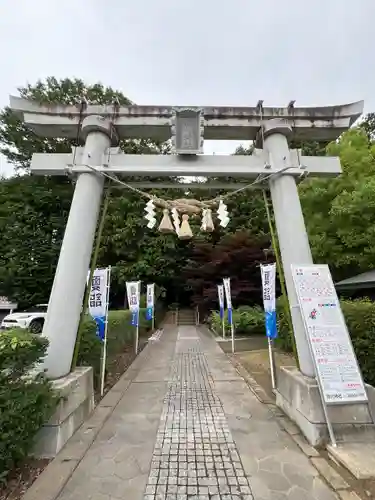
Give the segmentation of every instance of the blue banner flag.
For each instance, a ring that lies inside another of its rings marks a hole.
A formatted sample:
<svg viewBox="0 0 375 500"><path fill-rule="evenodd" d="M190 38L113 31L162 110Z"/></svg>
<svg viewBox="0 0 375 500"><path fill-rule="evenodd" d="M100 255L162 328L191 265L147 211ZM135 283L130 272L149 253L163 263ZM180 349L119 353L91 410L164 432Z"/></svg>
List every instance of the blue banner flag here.
<svg viewBox="0 0 375 500"><path fill-rule="evenodd" d="M220 319L223 320L224 316L224 307L220 307Z"/></svg>
<svg viewBox="0 0 375 500"><path fill-rule="evenodd" d="M228 308L227 313L228 311L228 321L229 325L232 325L232 308Z"/></svg>
<svg viewBox="0 0 375 500"><path fill-rule="evenodd" d="M132 311L131 316L131 325L134 326L138 326L138 311Z"/></svg>
<svg viewBox="0 0 375 500"><path fill-rule="evenodd" d="M106 320L105 316L98 317L98 316L93 318L96 323L96 334L102 342L103 341L104 341L105 334L105 330Z"/></svg>
<svg viewBox="0 0 375 500"><path fill-rule="evenodd" d="M146 319L148 320L152 320L153 316L153 309L152 307L148 307L146 310Z"/></svg>
<svg viewBox="0 0 375 500"><path fill-rule="evenodd" d="M268 338L273 339L277 338L277 322L276 311L267 311L266 310L265 315L266 335Z"/></svg>

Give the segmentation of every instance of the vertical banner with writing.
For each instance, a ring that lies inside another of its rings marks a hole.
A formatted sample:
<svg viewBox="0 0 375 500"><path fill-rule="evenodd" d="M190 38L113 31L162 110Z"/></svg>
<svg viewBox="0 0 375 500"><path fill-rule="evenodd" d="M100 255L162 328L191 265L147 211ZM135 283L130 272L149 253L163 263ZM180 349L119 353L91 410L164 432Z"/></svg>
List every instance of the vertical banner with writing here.
<svg viewBox="0 0 375 500"><path fill-rule="evenodd" d="M152 320L154 316L154 284L148 284L147 287L147 292L146 297L147 301L146 306L146 319L148 320Z"/></svg>
<svg viewBox="0 0 375 500"><path fill-rule="evenodd" d="M263 294L263 300L265 315L266 334L268 338L273 339L277 338L277 328L276 305L276 265L274 262L273 264L261 265L261 274Z"/></svg>
<svg viewBox="0 0 375 500"><path fill-rule="evenodd" d="M220 311L220 317L222 321L224 317L224 286L222 285L218 285L218 296Z"/></svg>
<svg viewBox="0 0 375 500"><path fill-rule="evenodd" d="M109 275L108 267L104 269L95 269L92 279L89 300L89 313L96 323L97 327L97 336L104 342L108 310L108 297ZM90 277L90 272L88 276L88 282Z"/></svg>
<svg viewBox="0 0 375 500"><path fill-rule="evenodd" d="M218 285L218 295L220 311L220 317L222 324L222 335L224 339L225 337L225 329L224 310L224 286L222 285Z"/></svg>
<svg viewBox="0 0 375 500"><path fill-rule="evenodd" d="M140 282L139 281L135 282L127 282L126 285L128 302L131 313L131 322L132 326L138 327L139 319L139 314L140 292Z"/></svg>
<svg viewBox="0 0 375 500"><path fill-rule="evenodd" d="M233 322L232 311L231 293L230 282L230 278L224 278L223 281L223 285L225 293L226 303L227 305L228 321L231 326Z"/></svg>
<svg viewBox="0 0 375 500"><path fill-rule="evenodd" d="M234 333L234 326L233 321L232 306L231 295L230 278L223 278L223 283L225 295L227 306L228 322L230 326L231 330L232 354L235 350Z"/></svg>

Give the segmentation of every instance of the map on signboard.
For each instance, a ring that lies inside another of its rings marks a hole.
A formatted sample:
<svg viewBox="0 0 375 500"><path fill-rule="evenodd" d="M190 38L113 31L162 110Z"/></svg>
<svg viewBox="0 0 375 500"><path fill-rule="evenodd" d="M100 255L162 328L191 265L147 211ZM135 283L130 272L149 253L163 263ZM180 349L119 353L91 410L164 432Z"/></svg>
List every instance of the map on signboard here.
<svg viewBox="0 0 375 500"><path fill-rule="evenodd" d="M367 395L352 345L329 269L327 265L312 265L308 266L292 266L292 274L303 319L322 390L324 399L327 404L367 402Z"/></svg>

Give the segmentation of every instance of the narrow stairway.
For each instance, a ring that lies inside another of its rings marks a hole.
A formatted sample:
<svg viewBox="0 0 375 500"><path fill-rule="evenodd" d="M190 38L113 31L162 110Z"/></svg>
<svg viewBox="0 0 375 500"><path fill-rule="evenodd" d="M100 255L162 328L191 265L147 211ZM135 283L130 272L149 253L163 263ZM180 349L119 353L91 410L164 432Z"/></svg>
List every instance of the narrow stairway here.
<svg viewBox="0 0 375 500"><path fill-rule="evenodd" d="M192 326L196 324L196 318L194 309L180 309L182 310L178 310L177 323L179 325L188 325Z"/></svg>

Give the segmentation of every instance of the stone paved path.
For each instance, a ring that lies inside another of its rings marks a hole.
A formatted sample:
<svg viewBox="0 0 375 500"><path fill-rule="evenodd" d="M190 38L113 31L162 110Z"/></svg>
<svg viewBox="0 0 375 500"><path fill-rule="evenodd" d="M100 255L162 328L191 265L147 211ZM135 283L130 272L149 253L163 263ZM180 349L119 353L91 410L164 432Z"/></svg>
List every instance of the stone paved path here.
<svg viewBox="0 0 375 500"><path fill-rule="evenodd" d="M71 476L58 496L58 500L241 500L333 500L338 498L322 480L316 470L286 432L280 428L273 414L256 397L209 334L190 326L167 328L161 337L149 344L97 409L98 413L108 410L109 415L82 458L78 451L90 429L96 424L88 422L55 461L55 471L69 465L69 460L76 460ZM42 485L35 489L35 499L46 498Z"/></svg>
<svg viewBox="0 0 375 500"><path fill-rule="evenodd" d="M221 402L214 390L206 358L200 347L200 341L195 329L180 328L176 351L172 367L168 392L165 399L146 491L145 500L165 499L198 499L202 500L227 498L249 500L253 499L248 481L227 422Z"/></svg>

